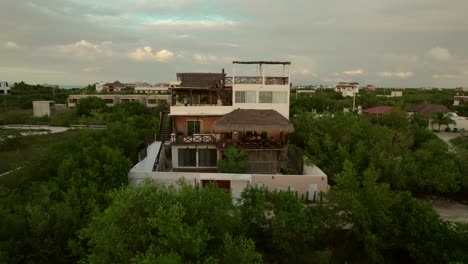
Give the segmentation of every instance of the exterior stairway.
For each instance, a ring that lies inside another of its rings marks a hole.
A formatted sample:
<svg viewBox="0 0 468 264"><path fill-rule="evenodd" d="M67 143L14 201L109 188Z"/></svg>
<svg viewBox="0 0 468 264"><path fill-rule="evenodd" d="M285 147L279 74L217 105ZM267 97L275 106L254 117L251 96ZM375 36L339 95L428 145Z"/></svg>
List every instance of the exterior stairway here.
<svg viewBox="0 0 468 264"><path fill-rule="evenodd" d="M166 106L162 109L160 117L160 122L159 131L160 131L159 135L157 139L162 142L170 141L171 125L171 120L169 116L170 110L169 106Z"/></svg>

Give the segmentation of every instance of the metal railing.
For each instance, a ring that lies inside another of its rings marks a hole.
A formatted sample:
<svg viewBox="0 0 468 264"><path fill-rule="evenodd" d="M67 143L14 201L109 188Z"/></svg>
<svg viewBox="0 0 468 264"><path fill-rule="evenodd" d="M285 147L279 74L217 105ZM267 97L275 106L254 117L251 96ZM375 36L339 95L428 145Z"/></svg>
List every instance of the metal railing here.
<svg viewBox="0 0 468 264"><path fill-rule="evenodd" d="M266 140L245 141L231 142L227 141L223 142L220 144L220 148L225 148L234 147L240 149L283 149L287 146L285 144L266 139Z"/></svg>
<svg viewBox="0 0 468 264"><path fill-rule="evenodd" d="M180 136L172 135L171 138L171 142L176 143L188 144L195 143L206 143L213 144L217 142L217 138L213 135L209 134L195 134L191 136Z"/></svg>
<svg viewBox="0 0 468 264"><path fill-rule="evenodd" d="M235 84L261 84L263 83L262 76L235 76L234 79ZM287 85L288 83L288 77L265 77L265 85ZM225 84L230 85L234 84L233 83L233 77L226 77L225 80Z"/></svg>

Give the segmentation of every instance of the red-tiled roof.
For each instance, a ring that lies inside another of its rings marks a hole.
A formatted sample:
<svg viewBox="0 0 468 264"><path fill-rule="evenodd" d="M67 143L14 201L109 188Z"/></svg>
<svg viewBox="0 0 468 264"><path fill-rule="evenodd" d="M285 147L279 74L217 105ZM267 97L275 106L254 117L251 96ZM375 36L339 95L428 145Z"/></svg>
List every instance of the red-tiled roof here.
<svg viewBox="0 0 468 264"><path fill-rule="evenodd" d="M373 115L382 115L387 113L391 111L392 109L392 107L388 106L377 106L379 107L370 108L362 110L363 113Z"/></svg>

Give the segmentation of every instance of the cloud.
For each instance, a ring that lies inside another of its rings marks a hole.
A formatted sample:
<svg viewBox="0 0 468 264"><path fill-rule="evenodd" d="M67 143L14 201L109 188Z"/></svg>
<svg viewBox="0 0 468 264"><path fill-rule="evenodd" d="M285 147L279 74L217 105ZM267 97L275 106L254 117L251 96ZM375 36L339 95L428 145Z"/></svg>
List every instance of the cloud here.
<svg viewBox="0 0 468 264"><path fill-rule="evenodd" d="M137 48L134 52L130 53L129 56L132 60L141 62L146 61L156 61L166 63L171 62L174 56L174 53L168 50L164 49L161 50L154 53L152 47L148 46L146 46L142 48Z"/></svg>
<svg viewBox="0 0 468 264"><path fill-rule="evenodd" d="M103 69L103 67L97 66L93 66L89 67L86 67L81 69L81 72L88 73L94 73L101 72Z"/></svg>
<svg viewBox="0 0 468 264"><path fill-rule="evenodd" d="M53 70L49 70L41 68L25 67L0 67L0 73L5 73L28 74L47 75L56 75L65 74L65 72L61 71Z"/></svg>
<svg viewBox="0 0 468 264"><path fill-rule="evenodd" d="M44 47L41 50L53 56L59 57L70 58L81 61L93 61L97 60L101 56L110 57L115 55L113 50L112 43L108 41L94 44L86 40L82 40L71 44L50 46Z"/></svg>
<svg viewBox="0 0 468 264"><path fill-rule="evenodd" d="M213 55L206 55L194 54L193 57L193 61L196 63L201 64L205 64L214 62L218 61L218 57Z"/></svg>
<svg viewBox="0 0 468 264"><path fill-rule="evenodd" d="M209 42L208 45L213 46L225 47L232 48L236 48L240 47L240 45L235 43L223 42Z"/></svg>
<svg viewBox="0 0 468 264"><path fill-rule="evenodd" d="M236 58L227 56L206 55L203 54L194 54L192 57L193 62L197 63L198 64L206 64L222 62L223 63L232 63L232 61L236 60Z"/></svg>
<svg viewBox="0 0 468 264"><path fill-rule="evenodd" d="M16 42L10 41L8 41L4 43L4 47L8 49L19 49L19 47Z"/></svg>
<svg viewBox="0 0 468 264"><path fill-rule="evenodd" d="M146 23L142 26L147 29L154 29L159 30L163 29L172 30L185 30L183 31L190 30L228 30L233 28L237 26L237 23L233 22L208 22L189 21L185 22L162 22Z"/></svg>
<svg viewBox="0 0 468 264"><path fill-rule="evenodd" d="M357 75L362 75L364 74L364 70L362 69L356 69L352 70L344 71L343 74L348 75L352 75L350 76Z"/></svg>
<svg viewBox="0 0 468 264"><path fill-rule="evenodd" d="M455 56L451 54L449 50L445 48L438 47L434 47L428 52L428 56L434 60L439 61L449 61L455 59Z"/></svg>
<svg viewBox="0 0 468 264"><path fill-rule="evenodd" d="M177 35L173 38L178 39L192 39L193 37L193 35L183 34L181 35Z"/></svg>
<svg viewBox="0 0 468 264"><path fill-rule="evenodd" d="M437 79L455 79L460 77L459 75L449 74L436 74L432 75L432 78Z"/></svg>
<svg viewBox="0 0 468 264"><path fill-rule="evenodd" d="M376 72L377 76L385 78L395 78L406 79L414 76L414 74L415 73L407 71L409 72Z"/></svg>

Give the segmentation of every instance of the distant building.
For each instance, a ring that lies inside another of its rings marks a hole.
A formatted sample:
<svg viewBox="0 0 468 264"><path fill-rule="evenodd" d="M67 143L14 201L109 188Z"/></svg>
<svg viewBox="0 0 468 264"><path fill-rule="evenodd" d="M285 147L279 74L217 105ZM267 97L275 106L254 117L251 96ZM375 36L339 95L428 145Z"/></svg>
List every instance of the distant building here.
<svg viewBox="0 0 468 264"><path fill-rule="evenodd" d="M372 85L367 85L365 88L366 91L376 91L376 86Z"/></svg>
<svg viewBox="0 0 468 264"><path fill-rule="evenodd" d="M355 94L359 93L359 83L355 82L339 82L335 87L335 91L341 93L343 97L352 96L350 97L357 95Z"/></svg>
<svg viewBox="0 0 468 264"><path fill-rule="evenodd" d="M96 83L96 91L99 92L121 92L126 86L120 82L118 81L116 81L112 83L101 83L103 82Z"/></svg>
<svg viewBox="0 0 468 264"><path fill-rule="evenodd" d="M402 97L403 93L402 91L391 91L391 92L390 96L387 97Z"/></svg>
<svg viewBox="0 0 468 264"><path fill-rule="evenodd" d="M310 90L298 90L297 93L300 94L314 95L316 92L316 90L308 89Z"/></svg>
<svg viewBox="0 0 468 264"><path fill-rule="evenodd" d="M407 108L407 111L411 114L418 113L423 117L427 119L431 118L432 113L437 112L449 112L449 110L446 106L438 104L432 104L427 102L423 102L423 103L418 104Z"/></svg>
<svg viewBox="0 0 468 264"><path fill-rule="evenodd" d="M133 94L129 94L125 95L119 94L76 94L68 96L68 108L74 108L78 102L80 100L87 97L93 96L101 98L105 101L107 106L111 107L117 104L127 102L137 102L147 107L152 108L162 104L169 104L171 98L169 94L165 95L161 94L162 95L152 94L154 95Z"/></svg>
<svg viewBox="0 0 468 264"><path fill-rule="evenodd" d="M51 84L46 84L48 83L40 85L46 88L53 88L58 89L59 87L59 85Z"/></svg>
<svg viewBox="0 0 468 264"><path fill-rule="evenodd" d="M95 86L96 92L102 92L103 90L103 86L106 84L103 82L97 82L99 83L95 83Z"/></svg>
<svg viewBox="0 0 468 264"><path fill-rule="evenodd" d="M454 97L454 101L453 105L455 106L468 104L468 95L457 95L455 96Z"/></svg>
<svg viewBox="0 0 468 264"><path fill-rule="evenodd" d="M33 106L33 116L36 117L50 116L52 114L67 109L67 105L65 104L57 104L56 105L54 101L34 101L32 102Z"/></svg>
<svg viewBox="0 0 468 264"><path fill-rule="evenodd" d="M11 87L10 87L8 82L4 81L0 81L0 94L9 94L11 91Z"/></svg>
<svg viewBox="0 0 468 264"><path fill-rule="evenodd" d="M468 87L458 87L454 90L465 92L468 92Z"/></svg>

